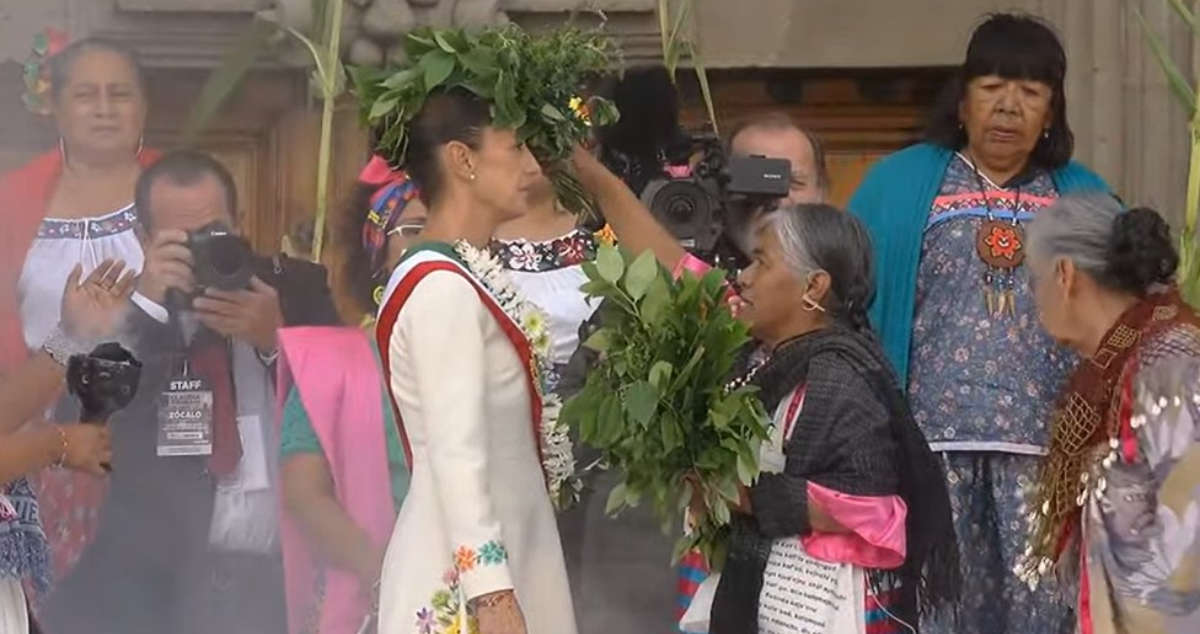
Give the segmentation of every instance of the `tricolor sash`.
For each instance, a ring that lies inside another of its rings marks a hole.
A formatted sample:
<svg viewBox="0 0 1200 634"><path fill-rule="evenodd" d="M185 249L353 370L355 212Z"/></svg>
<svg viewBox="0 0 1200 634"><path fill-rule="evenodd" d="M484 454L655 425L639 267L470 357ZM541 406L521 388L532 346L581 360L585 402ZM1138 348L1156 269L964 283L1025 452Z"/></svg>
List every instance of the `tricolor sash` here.
<svg viewBox="0 0 1200 634"><path fill-rule="evenodd" d="M463 276L475 289L480 299L512 344L523 366L530 400L531 426L540 465L542 464L542 400L537 385L536 361L531 345L519 324L505 312L498 300L487 287L483 285L460 259L452 246L444 243L424 243L409 250L393 272L385 292L376 327L376 336L381 357L384 376L406 458L406 464L411 472L413 468L412 450L399 407L391 391L390 338L400 312L419 283L428 275L436 271L447 271Z"/></svg>

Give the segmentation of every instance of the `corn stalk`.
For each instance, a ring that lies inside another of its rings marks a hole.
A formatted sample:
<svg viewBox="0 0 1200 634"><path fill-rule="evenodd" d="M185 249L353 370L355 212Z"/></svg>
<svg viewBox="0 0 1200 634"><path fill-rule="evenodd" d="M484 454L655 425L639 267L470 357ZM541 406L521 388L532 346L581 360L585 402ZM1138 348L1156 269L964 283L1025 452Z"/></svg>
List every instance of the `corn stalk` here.
<svg viewBox="0 0 1200 634"><path fill-rule="evenodd" d="M672 0L658 0L658 13L664 65L673 83L676 83L676 71L680 61L685 55L691 59L692 65L695 70L707 112L714 134L719 135L718 125L705 67L699 46L685 31L694 31L695 23L692 0L679 0L673 14L671 8Z"/></svg>
<svg viewBox="0 0 1200 634"><path fill-rule="evenodd" d="M1200 208L1200 104L1197 100L1196 85L1200 84L1200 67L1195 69L1196 76L1189 80L1172 58L1165 40L1152 29L1140 10L1135 6L1133 10L1149 46L1166 76L1171 90L1189 116L1188 130L1190 145L1190 154L1185 206L1185 222L1179 238L1180 266L1178 276L1179 285L1184 298L1194 306L1200 306L1200 250L1197 246L1196 233L1197 215ZM1171 8L1190 28L1194 38L1200 38L1200 24L1192 8L1182 0L1164 0Z"/></svg>
<svg viewBox="0 0 1200 634"><path fill-rule="evenodd" d="M183 137L185 145L193 144L225 102L234 92L253 66L281 40L292 39L307 51L313 68L310 85L322 102L321 130L318 151L317 191L314 212L312 259L318 263L321 259L328 206L333 118L337 98L345 88L345 75L340 58L341 26L345 0L312 0L314 21L310 35L289 25L277 15L258 14L248 30L226 54L221 63L210 75L185 125Z"/></svg>

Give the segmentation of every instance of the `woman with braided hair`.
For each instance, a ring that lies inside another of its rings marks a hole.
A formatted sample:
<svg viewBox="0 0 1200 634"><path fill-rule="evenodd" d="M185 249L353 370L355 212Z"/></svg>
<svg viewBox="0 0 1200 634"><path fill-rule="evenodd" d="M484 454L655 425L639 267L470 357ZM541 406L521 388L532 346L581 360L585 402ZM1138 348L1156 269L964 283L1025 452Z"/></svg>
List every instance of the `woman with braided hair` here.
<svg viewBox="0 0 1200 634"><path fill-rule="evenodd" d="M1017 574L1031 586L1056 569L1058 579L1078 580L1079 593L1073 597L1080 634L1184 633L1200 631L1200 395L1200 317L1181 297L1173 282L1179 261L1167 222L1150 208L1126 210L1111 196L1066 196L1039 214L1029 230L1031 286L1040 322L1051 337L1080 354L1082 360L1069 379L1053 415L1048 455L1043 459L1033 498L1027 500L1031 535Z"/></svg>

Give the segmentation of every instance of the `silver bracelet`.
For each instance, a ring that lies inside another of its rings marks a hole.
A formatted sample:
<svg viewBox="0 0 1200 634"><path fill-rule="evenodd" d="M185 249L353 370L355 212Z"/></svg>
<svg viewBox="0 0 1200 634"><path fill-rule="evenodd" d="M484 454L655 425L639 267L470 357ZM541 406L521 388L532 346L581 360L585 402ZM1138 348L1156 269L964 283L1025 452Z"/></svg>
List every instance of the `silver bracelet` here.
<svg viewBox="0 0 1200 634"><path fill-rule="evenodd" d="M55 328L44 342L42 348L55 362L62 366L66 367L71 357L78 354L87 354L95 347L89 343L73 337L67 334L60 324Z"/></svg>

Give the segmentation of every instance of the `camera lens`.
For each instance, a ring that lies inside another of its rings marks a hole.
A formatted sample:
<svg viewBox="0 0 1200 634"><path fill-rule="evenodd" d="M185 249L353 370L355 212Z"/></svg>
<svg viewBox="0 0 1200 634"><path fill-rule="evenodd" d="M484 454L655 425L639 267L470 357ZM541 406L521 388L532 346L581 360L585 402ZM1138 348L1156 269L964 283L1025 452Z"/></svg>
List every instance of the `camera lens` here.
<svg viewBox="0 0 1200 634"><path fill-rule="evenodd" d="M664 206L666 211L666 215L673 220L680 222L685 222L695 214L696 208L696 202L693 197L682 193L676 193L667 200Z"/></svg>
<svg viewBox="0 0 1200 634"><path fill-rule="evenodd" d="M243 242L235 236L228 235L214 237L211 242L212 268L217 274L223 277L231 277L236 276L247 267L249 254Z"/></svg>

